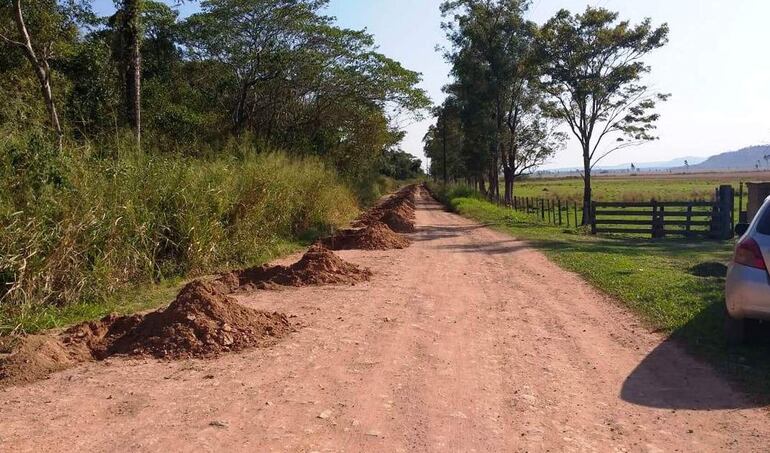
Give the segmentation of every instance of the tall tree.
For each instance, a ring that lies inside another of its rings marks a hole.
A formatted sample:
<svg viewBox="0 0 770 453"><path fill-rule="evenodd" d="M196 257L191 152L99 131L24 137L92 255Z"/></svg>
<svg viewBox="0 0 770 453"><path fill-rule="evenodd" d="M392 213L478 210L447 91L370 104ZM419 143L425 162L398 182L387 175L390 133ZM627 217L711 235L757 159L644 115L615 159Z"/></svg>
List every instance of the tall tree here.
<svg viewBox="0 0 770 453"><path fill-rule="evenodd" d="M60 150L64 135L52 87L52 75L51 60L58 57L74 39L78 32L78 18L84 18L90 11L87 2L70 1L63 5L54 0L39 1L25 7L20 0L4 0L0 5L0 41L10 46L20 49L32 68L39 85L40 92L47 109L50 124L56 135Z"/></svg>
<svg viewBox="0 0 770 453"><path fill-rule="evenodd" d="M143 0L118 0L118 9L114 18L117 30L115 50L120 67L123 90L123 101L126 120L134 135L138 147L141 142L141 98L142 66L141 45L142 39L141 16L143 8Z"/></svg>
<svg viewBox="0 0 770 453"><path fill-rule="evenodd" d="M505 184L505 201L510 204L513 194L514 179L542 164L559 148L563 135L556 132L557 123L541 118L540 104L544 94L536 80L539 74L534 49L537 25L523 18L530 2L524 0L450 0L442 4L442 14L452 19L443 24L453 48L446 54L456 80L453 88L464 107L464 130L468 144L487 150L478 154L487 170L491 196L499 197L499 174L502 167Z"/></svg>
<svg viewBox="0 0 770 453"><path fill-rule="evenodd" d="M436 124L430 126L423 139L425 156L430 158L429 173L435 178L446 182L468 177L463 160L462 152L463 134L461 129L460 108L458 100L453 95L449 95L441 105L434 108L433 112L436 119Z"/></svg>
<svg viewBox="0 0 770 453"><path fill-rule="evenodd" d="M605 9L588 7L583 14L571 14L565 10L560 11L542 27L539 39L539 53L543 63L543 86L552 98L545 111L550 116L564 120L582 147L584 188L583 203L583 224L587 223L592 195L591 171L600 160L616 150L657 138L653 134L659 115L652 112L658 101L666 100L668 95L653 93L641 82L642 77L651 70L642 60L650 52L667 43L668 27L666 23L654 29L649 18L634 27L627 21L618 21L618 14ZM599 147L611 138L615 141L609 146Z"/></svg>

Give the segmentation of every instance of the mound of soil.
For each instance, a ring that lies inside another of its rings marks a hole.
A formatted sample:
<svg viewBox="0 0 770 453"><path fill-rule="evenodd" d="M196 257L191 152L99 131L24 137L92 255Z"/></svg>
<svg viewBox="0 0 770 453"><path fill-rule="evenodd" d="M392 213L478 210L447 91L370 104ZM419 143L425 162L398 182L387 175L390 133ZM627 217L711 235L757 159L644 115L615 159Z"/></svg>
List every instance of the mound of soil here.
<svg viewBox="0 0 770 453"><path fill-rule="evenodd" d="M303 256L299 261L289 266L260 266L242 271L239 276L241 288L256 289L275 289L287 286L303 286L329 284L353 284L369 280L372 274L370 270L346 262L326 248L319 245L314 245Z"/></svg>
<svg viewBox="0 0 770 453"><path fill-rule="evenodd" d="M264 345L291 332L292 328L284 314L259 311L243 306L217 289L216 285L200 281L194 281L182 289L176 299L164 310L151 313L146 316L124 335L116 339L108 348L109 354L150 355L161 358L205 357L217 355L224 352L242 350L250 347Z"/></svg>
<svg viewBox="0 0 770 453"><path fill-rule="evenodd" d="M415 231L414 223L415 211L414 201L416 192L418 190L417 186L407 186L398 192L383 200L376 206L361 214L356 221L352 222L354 227L366 227L374 223L379 222L386 224L392 231L400 233L410 233Z"/></svg>
<svg viewBox="0 0 770 453"><path fill-rule="evenodd" d="M90 353L78 358L78 350L70 351L56 336L42 335L31 335L19 339L12 352L0 360L0 386L16 385L29 383L43 379L55 372L69 368L75 364L90 359Z"/></svg>
<svg viewBox="0 0 770 453"><path fill-rule="evenodd" d="M169 307L144 315L121 316L111 315L97 321L78 324L57 335L33 335L20 338L10 353L0 359L0 386L27 383L42 379L53 373L86 361L101 360L114 355L147 355L162 358L211 357L225 352L242 350L254 346L265 346L273 343L293 330L284 314L259 311L241 305L226 295L225 288L233 283L232 277L215 282L194 281L184 287Z"/></svg>
<svg viewBox="0 0 770 453"><path fill-rule="evenodd" d="M392 230L399 233L411 233L415 231L414 221L408 217L396 210L392 210L387 212L381 217L380 221L384 223Z"/></svg>
<svg viewBox="0 0 770 453"><path fill-rule="evenodd" d="M377 250L400 249L408 247L411 243L408 239L392 230L385 224L381 222L374 221L362 228L358 228L342 230L333 236L326 238L321 241L322 245L333 250L357 249L370 250Z"/></svg>

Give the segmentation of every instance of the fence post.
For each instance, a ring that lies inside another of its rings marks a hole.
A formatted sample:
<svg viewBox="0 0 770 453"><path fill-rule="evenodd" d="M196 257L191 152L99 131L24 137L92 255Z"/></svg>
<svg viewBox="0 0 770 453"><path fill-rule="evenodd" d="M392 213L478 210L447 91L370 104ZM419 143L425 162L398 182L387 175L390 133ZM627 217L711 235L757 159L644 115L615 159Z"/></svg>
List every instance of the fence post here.
<svg viewBox="0 0 770 453"><path fill-rule="evenodd" d="M689 202L687 206L686 225L685 224L686 233L686 237L691 237L691 227L692 213L693 205L692 207L692 202Z"/></svg>
<svg viewBox="0 0 770 453"><path fill-rule="evenodd" d="M741 182L739 182L739 207L738 211L739 215L739 223L747 223L748 219L747 218L747 213L748 212L744 213L743 208L743 198L744 192L743 188L744 184L741 180Z"/></svg>
<svg viewBox="0 0 770 453"><path fill-rule="evenodd" d="M558 216L559 226L562 226L562 210L561 203L560 199L557 199L558 209Z"/></svg>
<svg viewBox="0 0 770 453"><path fill-rule="evenodd" d="M658 210L657 201L654 199L651 200L652 208L652 217L651 221L652 225L652 230L651 234L653 239L659 237L659 233Z"/></svg>
<svg viewBox="0 0 770 453"><path fill-rule="evenodd" d="M570 226L570 213L569 206L569 202L567 199L566 206L566 215L568 229Z"/></svg>
<svg viewBox="0 0 770 453"><path fill-rule="evenodd" d="M733 238L734 234L733 219L734 221L734 188L730 185L721 185L718 189L718 219L719 223L718 230L718 239L726 240Z"/></svg>
<svg viewBox="0 0 770 453"><path fill-rule="evenodd" d="M663 238L666 236L665 225L665 206L661 205L660 207L659 205L659 237Z"/></svg>
<svg viewBox="0 0 770 453"><path fill-rule="evenodd" d="M543 221L545 221L545 204L543 199L540 199L540 203L541 219Z"/></svg>
<svg viewBox="0 0 770 453"><path fill-rule="evenodd" d="M573 208L576 208L572 210L575 211L575 228L577 228L577 201L573 201Z"/></svg>
<svg viewBox="0 0 770 453"><path fill-rule="evenodd" d="M590 206L589 219L591 226L591 234L595 235L596 233L597 235L596 213L596 203L595 201L591 201ZM584 215L585 217L585 212Z"/></svg>
<svg viewBox="0 0 770 453"><path fill-rule="evenodd" d="M549 224L552 223L552 219L551 212L552 211L551 206L552 205L551 200L546 200L546 207L548 218L548 222Z"/></svg>

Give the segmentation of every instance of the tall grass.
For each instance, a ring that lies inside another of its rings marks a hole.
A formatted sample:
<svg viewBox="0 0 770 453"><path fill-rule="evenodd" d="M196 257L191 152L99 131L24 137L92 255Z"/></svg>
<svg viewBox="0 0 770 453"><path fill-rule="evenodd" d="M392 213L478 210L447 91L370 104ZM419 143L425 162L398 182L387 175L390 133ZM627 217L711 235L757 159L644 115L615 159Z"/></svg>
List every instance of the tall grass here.
<svg viewBox="0 0 770 453"><path fill-rule="evenodd" d="M34 133L23 137L9 137L0 146L0 332L16 330L20 317L43 306L98 303L130 284L152 282L175 277L196 275L261 261L286 243L310 237L347 223L357 212L356 199L331 169L317 158L290 158L279 152L257 153L252 149L227 157L204 159L152 155L120 150L113 153L118 157L94 157L88 149L72 149L60 154Z"/></svg>

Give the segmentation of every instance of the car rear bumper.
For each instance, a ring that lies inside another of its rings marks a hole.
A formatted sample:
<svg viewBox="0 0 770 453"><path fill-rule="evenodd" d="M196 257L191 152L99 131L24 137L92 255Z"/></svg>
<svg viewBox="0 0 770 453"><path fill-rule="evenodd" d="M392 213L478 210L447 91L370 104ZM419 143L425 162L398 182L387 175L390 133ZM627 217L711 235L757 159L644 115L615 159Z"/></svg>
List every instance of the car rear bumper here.
<svg viewBox="0 0 770 453"><path fill-rule="evenodd" d="M770 277L767 271L737 264L731 263L728 269L725 290L727 310L731 317L738 319L748 318L770 320Z"/></svg>

